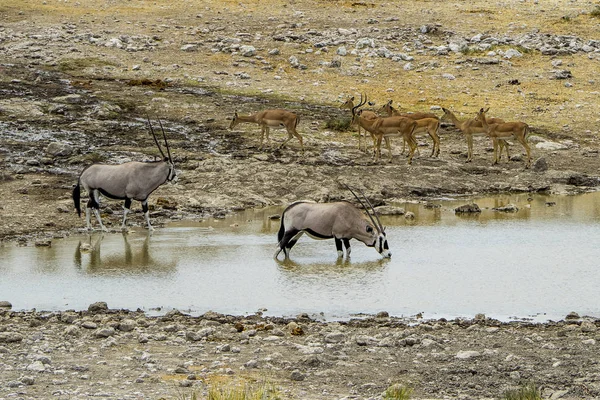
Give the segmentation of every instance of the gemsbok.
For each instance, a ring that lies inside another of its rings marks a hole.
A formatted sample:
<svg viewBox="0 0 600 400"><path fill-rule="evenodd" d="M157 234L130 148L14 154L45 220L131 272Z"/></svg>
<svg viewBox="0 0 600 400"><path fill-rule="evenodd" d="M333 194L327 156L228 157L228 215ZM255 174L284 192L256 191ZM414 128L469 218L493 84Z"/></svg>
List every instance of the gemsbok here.
<svg viewBox="0 0 600 400"><path fill-rule="evenodd" d="M367 119L362 117L362 110L356 110L366 102L366 95L364 100L364 102L361 97L361 102L353 108L352 113L353 115L352 124L358 124L371 133L376 141L374 145L374 158L377 162L381 156L381 141L385 139L391 163L392 159L392 153L389 138L396 136L402 136L409 146L408 164L411 164L417 145L416 141L413 134L418 122L411 119L403 117L379 117L375 119Z"/></svg>
<svg viewBox="0 0 600 400"><path fill-rule="evenodd" d="M440 143L439 132L440 122L438 117L432 113L417 112L411 113L403 113L399 111L392 106L392 100L389 100L386 104L381 107L380 112L384 112L389 116L396 116L408 118L417 121L417 126L414 132L414 136L421 133L428 133L433 141L433 147L430 157L438 157L440 152ZM402 154L404 154L406 142L404 139L403 144Z"/></svg>
<svg viewBox="0 0 600 400"><path fill-rule="evenodd" d="M276 259L282 250L287 260L290 250L304 233L315 239L334 239L339 257L343 257L343 247L345 247L347 258L351 252L350 240L355 239L362 242L369 247L374 247L382 256L387 258L391 257L385 231L372 205L362 192L363 197L372 210L372 216L363 201L349 188L369 216L370 222L365 217L362 211L350 203L345 201L330 203L317 203L310 201L300 201L292 203L282 212L280 228L278 232L278 249L274 255Z"/></svg>
<svg viewBox="0 0 600 400"><path fill-rule="evenodd" d="M476 119L468 119L461 121L455 116L455 114L448 109L442 107L444 114L442 117L443 120L448 120L453 123L454 126L462 132L466 139L468 148L467 155L467 163L472 162L473 156L473 136L478 135L487 135L487 130L483 127L482 122ZM506 149L507 158L510 159L509 150L509 144L503 139L499 139L500 159L502 155L503 149ZM487 118L488 124L497 124L506 122L502 119L498 118Z"/></svg>
<svg viewBox="0 0 600 400"><path fill-rule="evenodd" d="M532 160L530 147L527 142L527 135L529 127L526 123L520 122L507 122L496 124L489 124L486 114L490 107L486 109L481 108L477 114L477 118L481 123L486 132L493 142L494 152L494 160L493 164L497 164L499 160L498 152L499 140L512 137L520 143L524 147L527 154L527 160L525 168L529 168Z"/></svg>
<svg viewBox="0 0 600 400"><path fill-rule="evenodd" d="M159 119L168 156L164 154L149 119L148 121L152 135L162 157L161 161L144 162L132 161L117 165L99 164L93 164L85 169L81 174L76 185L73 190L72 196L77 213L81 217L80 196L80 189L81 185L87 192L89 197L86 208L86 225L88 230L92 229L90 218L90 211L93 210L101 230L107 231L101 220L99 211L100 203L100 195L113 199L124 200L124 214L121 229L125 231L127 215L130 211L132 200L140 201L149 230L153 230L149 217L148 200L149 195L166 182L175 179L176 173L168 142L162 124Z"/></svg>
<svg viewBox="0 0 600 400"><path fill-rule="evenodd" d="M231 130L240 123L257 123L261 128L261 138L260 147L262 148L265 137L268 143L270 141L269 135L270 127L285 128L288 134L288 138L283 141L279 148L284 147L288 141L295 137L297 138L300 144L302 151L304 151L303 140L302 136L298 133L296 129L299 121L299 117L295 113L280 109L267 109L254 114L246 116L238 115L236 110L229 128Z"/></svg>
<svg viewBox="0 0 600 400"><path fill-rule="evenodd" d="M355 108L354 101L354 96L350 96L340 107L342 109L347 109L351 111ZM378 114L373 111L369 110L362 110L362 116L367 119L375 119L379 117ZM362 126L358 125L358 147L359 151L362 151L361 144L361 127ZM364 151L367 152L367 140L366 133L364 135L364 140L365 146ZM375 140L373 137L373 141L375 144ZM361 102L362 100L362 93L361 95Z"/></svg>

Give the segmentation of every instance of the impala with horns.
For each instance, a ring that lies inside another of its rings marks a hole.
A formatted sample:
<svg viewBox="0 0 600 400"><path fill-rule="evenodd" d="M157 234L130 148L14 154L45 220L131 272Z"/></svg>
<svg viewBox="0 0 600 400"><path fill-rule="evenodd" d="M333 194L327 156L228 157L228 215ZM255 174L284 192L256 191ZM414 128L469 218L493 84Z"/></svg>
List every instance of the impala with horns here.
<svg viewBox="0 0 600 400"><path fill-rule="evenodd" d="M300 201L293 203L284 210L281 217L281 224L278 233L278 249L275 254L276 259L282 250L287 260L290 250L304 233L315 239L334 239L339 257L343 257L343 247L345 247L347 258L351 252L350 240L355 239L362 242L369 247L373 247L383 256L387 258L391 257L385 231L372 205L361 191L365 201L372 211L372 215L363 202L352 190L348 188L357 199L364 209L369 217L370 221L365 218L363 212L352 204L346 201L330 203L318 203L307 201Z"/></svg>
<svg viewBox="0 0 600 400"><path fill-rule="evenodd" d="M494 160L493 164L497 164L499 160L498 152L499 140L512 137L520 143L524 148L527 154L527 160L525 168L529 168L532 160L530 147L527 142L527 135L529 127L526 123L520 122L509 122L494 124L490 124L488 119L486 118L486 114L489 108L485 109L481 108L477 115L477 119L481 122L483 127L490 138L492 138L494 150Z"/></svg>
<svg viewBox="0 0 600 400"><path fill-rule="evenodd" d="M458 129L462 132L466 139L468 148L467 151L467 163L472 162L473 154L473 135L487 135L487 130L483 127L482 122L476 119L468 119L461 121L455 116L455 114L448 109L442 107L444 114L442 117L443 120L448 120ZM506 150L507 158L510 159L509 152L509 144L504 140L499 138L500 155L500 159L504 148ZM498 118L487 118L488 124L497 124L506 122L502 119Z"/></svg>
<svg viewBox="0 0 600 400"><path fill-rule="evenodd" d="M409 145L408 163L411 164L417 145L416 141L413 134L418 122L411 119L403 117L380 117L376 119L367 119L362 117L362 110L356 110L363 104L362 97L360 103L352 111L353 117L352 124L358 124L371 133L376 141L374 145L374 158L377 162L381 156L381 141L385 139L391 163L392 159L392 153L389 138L395 136L402 136Z"/></svg>
<svg viewBox="0 0 600 400"><path fill-rule="evenodd" d="M265 136L267 141L270 142L269 133L271 127L285 128L288 134L288 138L280 145L280 148L284 147L288 141L295 137L297 138L300 144L302 151L304 151L302 136L298 133L296 129L299 121L299 117L295 113L280 109L272 109L268 110L264 110L254 114L246 116L238 115L236 110L229 128L231 130L240 123L257 123L261 128L261 138L260 147L262 148Z"/></svg>
<svg viewBox="0 0 600 400"><path fill-rule="evenodd" d="M439 156L440 150L440 145L439 130L440 124L439 119L435 114L431 113L418 112L412 113L403 113L399 111L392 106L392 100L390 100L385 105L381 107L380 112L384 112L389 116L396 116L403 117L415 120L417 124L414 134L424 133L428 133L433 141L433 148L430 157L435 157ZM405 150L406 141L404 139L402 153L403 154Z"/></svg>
<svg viewBox="0 0 600 400"><path fill-rule="evenodd" d="M342 109L347 109L351 111L355 108L354 101L354 96L350 96L340 107ZM375 119L379 117L374 111L368 110L362 110L362 117L369 119ZM361 152L361 127L362 126L358 125L358 148ZM364 136L365 148L365 153L367 150L366 132ZM372 106L375 104L369 101L369 105ZM362 100L362 93L361 95L361 102ZM373 142L375 143L375 138Z"/></svg>
<svg viewBox="0 0 600 400"><path fill-rule="evenodd" d="M148 121L153 138L163 158L159 161L147 162L132 161L118 165L94 164L86 168L81 174L73 191L72 196L77 213L81 217L80 196L80 189L81 185L87 192L89 197L86 208L86 225L88 230L92 229L89 212L93 210L102 231L108 231L102 223L99 211L100 203L100 195L113 199L124 200L124 214L121 229L126 229L126 223L127 215L130 211L132 200L136 200L141 202L144 214L149 230L153 230L149 217L148 198L150 194L167 181L172 181L176 177L176 173L168 142L162 124L159 120L167 152L165 156L150 122L149 118Z"/></svg>

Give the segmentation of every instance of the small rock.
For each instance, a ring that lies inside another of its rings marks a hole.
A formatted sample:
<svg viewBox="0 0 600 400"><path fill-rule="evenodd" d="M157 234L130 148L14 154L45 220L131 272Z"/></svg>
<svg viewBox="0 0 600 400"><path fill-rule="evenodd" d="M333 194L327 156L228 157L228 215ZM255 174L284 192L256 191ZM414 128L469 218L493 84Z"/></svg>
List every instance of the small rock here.
<svg viewBox="0 0 600 400"><path fill-rule="evenodd" d="M291 372L290 378L291 380L296 381L302 381L306 379L306 375L300 371L299 370L295 370Z"/></svg>
<svg viewBox="0 0 600 400"><path fill-rule="evenodd" d="M468 359L475 358L480 356L480 353L476 351L470 350L472 351L460 351L456 354L455 358L462 359Z"/></svg>
<svg viewBox="0 0 600 400"><path fill-rule="evenodd" d="M589 321L583 321L581 324L581 331L585 333L590 333L595 332L597 331L597 327L593 322Z"/></svg>
<svg viewBox="0 0 600 400"><path fill-rule="evenodd" d="M90 305L89 304L88 311L91 312L101 312L109 310L106 302L96 302Z"/></svg>
<svg viewBox="0 0 600 400"><path fill-rule="evenodd" d="M42 372L46 370L46 368L42 361L37 360L27 366L26 369L29 371L38 372Z"/></svg>
<svg viewBox="0 0 600 400"><path fill-rule="evenodd" d="M12 308L12 304L8 301L0 301L0 308L5 308L10 309Z"/></svg>
<svg viewBox="0 0 600 400"><path fill-rule="evenodd" d="M416 217L414 213L409 211L407 211L404 215L405 219L410 220L414 220Z"/></svg>
<svg viewBox="0 0 600 400"><path fill-rule="evenodd" d="M102 328L98 330L94 333L96 337L103 338L111 337L112 336L116 334L116 332L114 328L110 327L105 327L107 328Z"/></svg>
<svg viewBox="0 0 600 400"><path fill-rule="evenodd" d="M556 70L558 71L554 71L554 73L551 79L555 79L560 80L573 78L571 71L567 70Z"/></svg>
<svg viewBox="0 0 600 400"><path fill-rule="evenodd" d="M510 213L518 212L518 207L513 204L510 204L510 203L505 206L500 207L492 208L492 210L502 212L512 212Z"/></svg>
<svg viewBox="0 0 600 400"><path fill-rule="evenodd" d="M118 329L125 332L129 332L135 329L136 323L134 320L130 319L126 319L122 321L121 321L118 326Z"/></svg>
<svg viewBox="0 0 600 400"><path fill-rule="evenodd" d="M453 75L448 73L444 73L443 75L442 73L442 77L445 79L450 80L454 80L457 78Z"/></svg>
<svg viewBox="0 0 600 400"><path fill-rule="evenodd" d="M544 172L548 170L548 165L546 159L542 157L542 158L537 159L533 164L532 167L533 171L538 172Z"/></svg>
<svg viewBox="0 0 600 400"><path fill-rule="evenodd" d="M199 47L197 44L185 44L179 49L186 52L190 52L197 51Z"/></svg>
<svg viewBox="0 0 600 400"><path fill-rule="evenodd" d="M95 322L91 321L84 321L81 325L83 328L88 329L97 329L97 325Z"/></svg>
<svg viewBox="0 0 600 400"><path fill-rule="evenodd" d="M0 343L11 343L20 342L23 340L23 336L17 333L13 332L0 332Z"/></svg>
<svg viewBox="0 0 600 400"><path fill-rule="evenodd" d="M327 334L323 340L327 343L339 343L345 340L345 335L341 332L334 332Z"/></svg>
<svg viewBox="0 0 600 400"><path fill-rule="evenodd" d="M241 55L245 57L253 57L256 53L256 49L254 46L248 45L241 45L239 49Z"/></svg>
<svg viewBox="0 0 600 400"><path fill-rule="evenodd" d="M460 206L456 208L455 209L455 213L481 213L481 210L479 206L475 203L470 203L472 204L468 204Z"/></svg>
<svg viewBox="0 0 600 400"><path fill-rule="evenodd" d="M565 318L567 320L571 320L580 319L580 317L578 313L574 312L570 312Z"/></svg>
<svg viewBox="0 0 600 400"><path fill-rule="evenodd" d="M25 385L29 385L30 386L35 384L35 378L31 376L24 376L20 378L21 383Z"/></svg>

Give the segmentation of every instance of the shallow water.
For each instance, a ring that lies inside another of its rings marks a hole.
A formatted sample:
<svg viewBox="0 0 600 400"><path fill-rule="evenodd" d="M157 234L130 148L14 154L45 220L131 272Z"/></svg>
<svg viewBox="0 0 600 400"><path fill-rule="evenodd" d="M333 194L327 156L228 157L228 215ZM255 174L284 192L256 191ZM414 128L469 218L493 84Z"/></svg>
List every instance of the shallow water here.
<svg viewBox="0 0 600 400"><path fill-rule="evenodd" d="M262 310L265 314L292 316L304 311L318 318L344 319L356 314L386 311L395 316L408 316L422 313L427 318L470 316L480 313L505 320L510 318L561 319L572 310L584 315L600 316L600 270L597 266L600 253L600 193L573 196L536 196L528 200L529 194L473 199L484 209L480 216L456 216L453 208L468 202L464 200L436 201L442 207L430 209L418 204L399 204L417 215L415 221L408 221L403 217L382 217L393 255L391 260L382 259L375 250L352 240L352 259L338 259L333 241L316 241L304 236L292 250L290 262L273 261L279 222L268 217L281 212L281 208L246 211L229 218L198 223L173 223L150 234L138 228L125 236L121 233L80 235L54 240L50 248L22 247L7 245L0 247L0 300L9 300L16 310L31 309L46 310L85 309L94 301L106 301L111 308L141 309L154 313L175 308L196 314L211 310L229 314L247 314ZM515 203L519 208L518 213L500 213L490 208Z"/></svg>

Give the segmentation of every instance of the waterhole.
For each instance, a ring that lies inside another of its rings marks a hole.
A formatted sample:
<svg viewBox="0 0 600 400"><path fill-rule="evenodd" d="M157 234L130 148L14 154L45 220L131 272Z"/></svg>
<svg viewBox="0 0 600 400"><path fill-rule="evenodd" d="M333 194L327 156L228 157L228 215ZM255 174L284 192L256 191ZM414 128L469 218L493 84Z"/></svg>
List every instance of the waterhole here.
<svg viewBox="0 0 600 400"><path fill-rule="evenodd" d="M239 315L261 311L266 315L293 316L303 312L321 319L342 319L385 311L394 316L413 316L420 313L427 318L471 317L478 313L503 320L523 317L538 320L562 319L571 311L600 318L600 267L600 193L592 193L574 196L511 195L463 200L444 199L428 204L397 204L416 215L413 221L401 216L382 216L393 257L383 260L375 250L353 240L351 259L338 258L333 240L317 241L304 236L292 250L290 262L273 260L279 221L269 218L283 210L279 207L245 211L223 219L173 223L150 234L138 227L129 233L79 234L53 240L51 247L18 246L10 243L0 247L0 300L9 300L15 310L80 310L97 301L106 301L111 308L141 309L154 314L176 309L198 315L210 311ZM481 214L458 216L453 209L472 200L482 208ZM492 209L509 204L517 205L517 212L500 212Z"/></svg>

